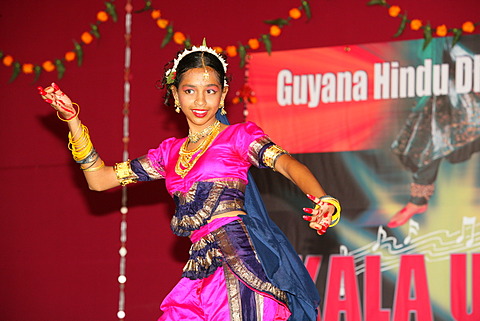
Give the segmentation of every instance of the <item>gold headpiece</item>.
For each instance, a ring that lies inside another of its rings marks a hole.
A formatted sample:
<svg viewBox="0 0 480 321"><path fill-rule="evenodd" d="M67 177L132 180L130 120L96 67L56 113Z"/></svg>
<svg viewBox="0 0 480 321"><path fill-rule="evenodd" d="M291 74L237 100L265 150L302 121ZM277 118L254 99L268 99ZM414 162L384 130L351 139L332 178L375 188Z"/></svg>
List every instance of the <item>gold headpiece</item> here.
<svg viewBox="0 0 480 321"><path fill-rule="evenodd" d="M191 53L199 51L200 52L207 52L217 57L222 64L224 69L225 74L227 71L227 64L223 57L219 54L212 48L206 46L206 41L204 37L202 45L198 47L194 46L190 49L186 49L179 54L175 60L174 58L174 63L172 68L166 71L165 75L167 84L171 84L174 82L176 74L176 70L180 61L186 56ZM225 78L224 80L224 86L228 85Z"/></svg>

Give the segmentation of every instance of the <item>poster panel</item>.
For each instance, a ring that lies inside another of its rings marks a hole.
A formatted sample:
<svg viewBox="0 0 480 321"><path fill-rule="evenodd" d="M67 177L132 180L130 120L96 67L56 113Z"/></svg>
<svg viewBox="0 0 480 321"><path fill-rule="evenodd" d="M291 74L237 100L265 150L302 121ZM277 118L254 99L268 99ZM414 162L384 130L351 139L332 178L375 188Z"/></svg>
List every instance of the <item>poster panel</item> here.
<svg viewBox="0 0 480 321"><path fill-rule="evenodd" d="M316 48L252 54L248 67L248 83L257 98L257 103L248 105L247 121L254 121L276 142L309 167L328 193L340 199L343 208L341 222L320 238L301 220L302 208L312 206L294 185L277 173L254 169L254 176L272 217L287 235L303 259L322 296L319 320L480 320L480 152L480 35L463 36L459 43L452 45L453 38L435 38L425 50L423 40L404 41L324 48ZM389 226L392 217L416 196L425 196L424 211L396 227ZM418 190L419 182L431 190ZM427 176L429 183L421 183Z"/></svg>

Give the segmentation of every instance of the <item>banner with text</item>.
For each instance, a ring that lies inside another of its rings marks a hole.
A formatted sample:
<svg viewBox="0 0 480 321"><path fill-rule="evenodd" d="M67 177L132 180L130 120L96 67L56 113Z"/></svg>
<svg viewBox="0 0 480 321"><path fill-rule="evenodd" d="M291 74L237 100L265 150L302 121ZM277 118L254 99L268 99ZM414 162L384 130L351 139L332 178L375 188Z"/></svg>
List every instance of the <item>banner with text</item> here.
<svg viewBox="0 0 480 321"><path fill-rule="evenodd" d="M328 193L338 198L342 205L342 217L339 224L320 237L310 230L302 219L302 208L312 205L301 192L282 176L275 172L253 169L253 173L271 216L286 234L302 257L322 297L319 320L377 321L446 320L469 321L480 320L480 152L480 35L465 36L453 46L451 37L435 38L425 50L421 40L296 50L252 54L248 67L248 83L257 98L257 103L248 105L247 120L256 122L279 145L286 149L311 170ZM422 214L415 215L395 228L388 223L413 197L424 197L427 203L422 208Z"/></svg>
<svg viewBox="0 0 480 321"><path fill-rule="evenodd" d="M423 40L283 51L276 51L269 55L265 53L253 53L249 62L248 83L255 93L258 103L248 105L247 119L258 123L286 149L293 153L305 153L362 150L382 147L392 141L410 110L417 100L423 97L459 94L480 93L480 45L478 36L470 36L464 42L466 47L456 46L451 49L451 38L434 39L427 49L422 50Z"/></svg>

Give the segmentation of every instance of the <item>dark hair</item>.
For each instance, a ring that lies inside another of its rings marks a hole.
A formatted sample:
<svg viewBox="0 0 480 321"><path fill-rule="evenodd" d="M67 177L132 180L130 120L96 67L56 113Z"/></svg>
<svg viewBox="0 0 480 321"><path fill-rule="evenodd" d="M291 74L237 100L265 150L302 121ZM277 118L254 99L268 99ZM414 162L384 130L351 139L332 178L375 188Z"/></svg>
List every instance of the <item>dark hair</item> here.
<svg viewBox="0 0 480 321"><path fill-rule="evenodd" d="M222 62L215 55L205 51L196 51L187 55L180 60L176 69L176 73L175 78L173 83L169 84L166 83L167 80L165 75L161 84L163 89L166 85L167 89L165 97L165 103L168 107L171 94L171 87L172 85L178 88L178 86L182 79L184 75L188 70L196 68L202 68L209 67L214 70L222 89L223 89L226 80L228 81ZM171 62L164 68L167 70L171 67ZM222 58L227 59L223 55Z"/></svg>

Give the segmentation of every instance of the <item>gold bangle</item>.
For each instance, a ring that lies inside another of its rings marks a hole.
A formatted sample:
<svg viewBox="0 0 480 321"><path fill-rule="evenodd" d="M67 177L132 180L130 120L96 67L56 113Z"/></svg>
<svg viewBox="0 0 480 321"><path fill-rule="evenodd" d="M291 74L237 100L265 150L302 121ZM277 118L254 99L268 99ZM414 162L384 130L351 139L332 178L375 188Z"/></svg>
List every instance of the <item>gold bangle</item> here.
<svg viewBox="0 0 480 321"><path fill-rule="evenodd" d="M116 176L120 184L120 185L124 186L129 184L132 183L136 183L138 178L136 174L132 171L130 164L130 160L127 160L127 161L115 164L114 168Z"/></svg>
<svg viewBox="0 0 480 321"><path fill-rule="evenodd" d="M336 211L332 216L332 221L330 225L330 227L332 227L336 225L340 221L341 207L339 201L335 198L331 196L327 195L324 196L319 199L321 200L319 201L324 202L334 206L336 210Z"/></svg>
<svg viewBox="0 0 480 321"><path fill-rule="evenodd" d="M72 106L75 105L76 105L78 110L76 111L75 115L70 118L66 119L65 119L61 117L60 116L57 109L57 117L61 120L65 122L69 122L78 117L79 111L80 113L80 108L78 104L73 102L72 101Z"/></svg>
<svg viewBox="0 0 480 321"><path fill-rule="evenodd" d="M105 164L103 160L102 160L101 164L99 166L90 168L83 169L81 166L81 169L85 172L92 172L97 171L106 166L105 165Z"/></svg>

